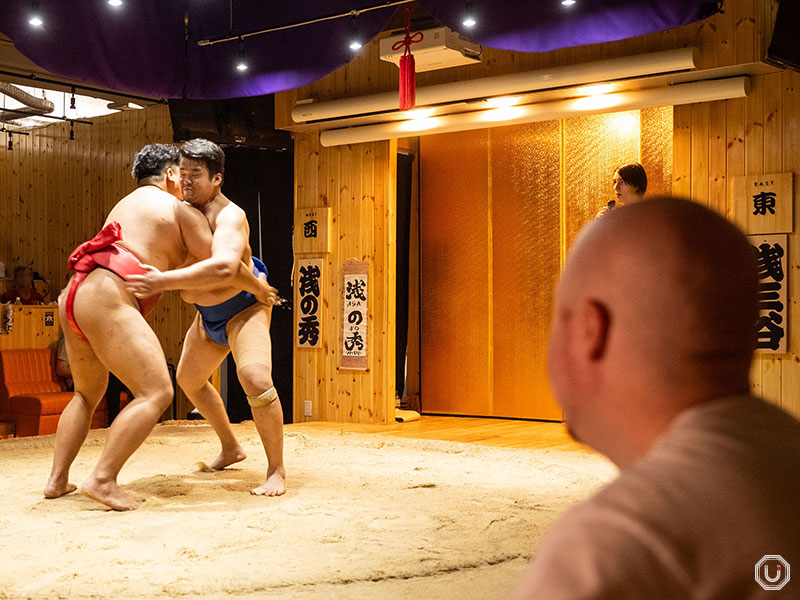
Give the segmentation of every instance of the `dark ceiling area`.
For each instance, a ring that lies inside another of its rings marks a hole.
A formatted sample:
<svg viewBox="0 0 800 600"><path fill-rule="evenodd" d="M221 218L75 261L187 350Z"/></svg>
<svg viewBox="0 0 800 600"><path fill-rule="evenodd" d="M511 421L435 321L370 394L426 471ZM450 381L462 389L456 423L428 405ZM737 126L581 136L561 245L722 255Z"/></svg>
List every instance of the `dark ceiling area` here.
<svg viewBox="0 0 800 600"><path fill-rule="evenodd" d="M402 28L405 1L309 0L302 2L267 3L262 0L124 0L116 7L103 0L73 0L69 2L4 0L0 29L25 56L44 69L61 77L124 92L159 98L216 99L258 96L306 85L348 63L355 55L348 45L355 31L364 44L384 30ZM721 10L721 2L705 0L577 0L503 1L501 5L484 0L420 0L411 4L414 28L440 23L485 46L527 52L547 52L559 48L612 41L666 30L703 19ZM464 23L467 12L474 16L475 24L468 28ZM246 56L247 70L237 70L234 65ZM37 26L30 23L35 8L41 22Z"/></svg>

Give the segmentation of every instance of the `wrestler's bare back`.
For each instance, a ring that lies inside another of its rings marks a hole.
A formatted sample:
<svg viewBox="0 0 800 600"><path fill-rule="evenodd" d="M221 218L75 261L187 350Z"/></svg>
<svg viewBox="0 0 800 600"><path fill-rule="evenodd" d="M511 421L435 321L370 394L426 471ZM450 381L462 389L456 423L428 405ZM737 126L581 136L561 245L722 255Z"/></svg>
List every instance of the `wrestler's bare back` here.
<svg viewBox="0 0 800 600"><path fill-rule="evenodd" d="M116 221L121 225L122 240L118 243L133 252L142 263L151 265L163 271L181 267L188 261L207 257L210 252L211 234L210 229L204 228L193 209L166 192L154 186L144 186L137 189L119 201L109 214L104 225Z"/></svg>
<svg viewBox="0 0 800 600"><path fill-rule="evenodd" d="M231 226L227 229L234 235L240 236L244 241L244 247L240 261L252 268L252 253L249 243L250 230L245 212L220 192L216 197L201 209L192 207L192 210L196 210L207 219L212 235L216 234L218 222L224 221ZM181 297L185 302L199 304L203 306L212 306L225 301L238 294L242 288L231 286L226 286L221 288L209 289L189 289L181 291ZM224 240L217 239L217 242L225 244Z"/></svg>
<svg viewBox="0 0 800 600"><path fill-rule="evenodd" d="M141 186L118 202L108 215L104 226L115 221L120 224L122 239L117 243L134 253L141 262L164 270L175 269L210 255L211 233L205 218L195 210L168 193L154 186ZM126 290L120 277L104 269L97 269L88 276L76 294L76 315L79 324L92 314L90 306L102 307L105 311L122 304L136 307L137 303L132 294Z"/></svg>

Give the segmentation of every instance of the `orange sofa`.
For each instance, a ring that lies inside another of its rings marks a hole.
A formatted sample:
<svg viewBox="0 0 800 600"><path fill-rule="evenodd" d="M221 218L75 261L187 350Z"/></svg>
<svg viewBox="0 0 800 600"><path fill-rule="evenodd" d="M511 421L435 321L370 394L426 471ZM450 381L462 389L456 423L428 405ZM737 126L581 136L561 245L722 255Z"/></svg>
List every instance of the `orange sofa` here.
<svg viewBox="0 0 800 600"><path fill-rule="evenodd" d="M47 348L41 349L20 349L0 351L0 420L14 422L16 426L16 436L20 437L55 433L60 416L73 397L73 393L66 390L63 382L55 373L53 352ZM96 429L108 425L105 398L97 408L93 416L91 427Z"/></svg>

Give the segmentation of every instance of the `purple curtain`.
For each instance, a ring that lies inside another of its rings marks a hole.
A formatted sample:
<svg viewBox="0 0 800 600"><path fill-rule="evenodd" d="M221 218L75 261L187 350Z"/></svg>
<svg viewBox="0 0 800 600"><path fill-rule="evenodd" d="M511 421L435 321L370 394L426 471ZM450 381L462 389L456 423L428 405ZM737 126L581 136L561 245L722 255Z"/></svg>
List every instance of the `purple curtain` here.
<svg viewBox="0 0 800 600"><path fill-rule="evenodd" d="M129 0L116 9L103 0L40 0L44 25L38 29L27 24L32 3L27 0L4 0L0 18L0 30L12 39L17 49L41 67L60 76L124 92L163 98L194 98L215 99L263 95L312 83L353 59L348 43L352 27L348 17L248 38L243 45L250 68L243 74L233 68L239 51L238 41L202 47L196 41L301 21L379 4L369 0L306 0L302 2L266 2L262 0L233 0L233 22L231 27L228 0ZM544 52L563 47L616 40L668 29L705 18L718 10L718 2L694 0L578 0L574 6L563 6L560 0L473 0L479 23L470 31L463 26L464 0L420 0L421 4L443 24L486 46L529 52ZM359 15L358 29L365 44L385 28L397 8L385 7Z"/></svg>
<svg viewBox="0 0 800 600"><path fill-rule="evenodd" d="M352 25L348 17L245 39L244 48L250 68L243 74L234 68L239 50L238 41L202 47L196 41L212 37L228 36L230 28L228 0L128 0L119 8L110 7L105 0L42 0L40 4L44 25L38 29L28 24L31 4L28 0L2 0L0 31L12 39L17 49L39 66L57 75L120 91L162 98L192 98L215 99L262 95L302 86L317 80L350 61L354 53L347 47ZM310 0L302 2L266 2L262 0L233 0L233 33L252 31L375 5L369 0ZM388 7L358 15L358 28L365 44L385 27L397 8ZM184 15L188 13L188 44L185 40Z"/></svg>
<svg viewBox="0 0 800 600"><path fill-rule="evenodd" d="M473 0L472 4L478 23L471 29L464 27L465 0L419 0L425 9L446 26L483 45L494 48L526 52L547 52L562 48L614 41L666 30L707 18L720 10L722 2L703 0L578 0L572 5L563 5L561 0Z"/></svg>

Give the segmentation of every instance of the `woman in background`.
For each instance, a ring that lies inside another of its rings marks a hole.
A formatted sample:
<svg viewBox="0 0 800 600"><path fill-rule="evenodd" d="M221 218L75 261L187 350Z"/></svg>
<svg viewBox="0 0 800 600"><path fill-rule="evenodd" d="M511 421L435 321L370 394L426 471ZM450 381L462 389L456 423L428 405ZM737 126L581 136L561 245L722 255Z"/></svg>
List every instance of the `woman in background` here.
<svg viewBox="0 0 800 600"><path fill-rule="evenodd" d="M607 206L602 208L597 215L598 217L604 214L610 209L618 205L633 204L643 200L647 187L647 178L646 173L641 164L634 162L621 165L615 170L613 178L613 184L615 199L609 202Z"/></svg>

